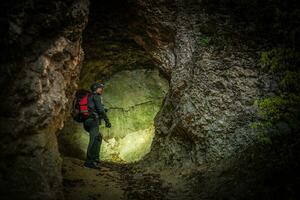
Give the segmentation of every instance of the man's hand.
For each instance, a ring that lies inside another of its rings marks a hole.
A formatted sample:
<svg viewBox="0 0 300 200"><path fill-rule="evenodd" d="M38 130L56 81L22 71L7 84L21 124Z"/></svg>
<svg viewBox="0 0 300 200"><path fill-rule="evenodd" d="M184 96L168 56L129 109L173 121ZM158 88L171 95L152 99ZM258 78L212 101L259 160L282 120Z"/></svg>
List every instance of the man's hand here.
<svg viewBox="0 0 300 200"><path fill-rule="evenodd" d="M107 128L111 128L111 124L108 120L106 123L105 121L105 127Z"/></svg>

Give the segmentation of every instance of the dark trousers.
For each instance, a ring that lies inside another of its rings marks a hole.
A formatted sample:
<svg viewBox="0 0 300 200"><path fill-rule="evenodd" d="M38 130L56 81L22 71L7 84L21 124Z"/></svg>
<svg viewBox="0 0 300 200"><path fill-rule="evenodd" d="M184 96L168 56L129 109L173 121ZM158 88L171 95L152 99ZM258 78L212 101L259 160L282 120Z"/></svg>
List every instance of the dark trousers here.
<svg viewBox="0 0 300 200"><path fill-rule="evenodd" d="M86 163L88 164L99 161L100 159L99 157L100 149L102 141L102 136L99 131L99 120L90 118L88 118L84 123L84 128L88 133L89 131L89 142L88 146L87 151Z"/></svg>

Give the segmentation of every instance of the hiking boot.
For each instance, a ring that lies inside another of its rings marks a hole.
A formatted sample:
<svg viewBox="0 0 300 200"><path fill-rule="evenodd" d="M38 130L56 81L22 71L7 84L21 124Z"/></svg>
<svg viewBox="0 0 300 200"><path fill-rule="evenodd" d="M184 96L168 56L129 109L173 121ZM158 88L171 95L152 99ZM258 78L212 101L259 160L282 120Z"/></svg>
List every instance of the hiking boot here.
<svg viewBox="0 0 300 200"><path fill-rule="evenodd" d="M100 169L100 166L97 164L93 162L94 163L84 163L84 167L87 168L96 169Z"/></svg>
<svg viewBox="0 0 300 200"><path fill-rule="evenodd" d="M99 167L100 168L101 167L100 162L99 160L95 160L97 161L93 161L93 164Z"/></svg>

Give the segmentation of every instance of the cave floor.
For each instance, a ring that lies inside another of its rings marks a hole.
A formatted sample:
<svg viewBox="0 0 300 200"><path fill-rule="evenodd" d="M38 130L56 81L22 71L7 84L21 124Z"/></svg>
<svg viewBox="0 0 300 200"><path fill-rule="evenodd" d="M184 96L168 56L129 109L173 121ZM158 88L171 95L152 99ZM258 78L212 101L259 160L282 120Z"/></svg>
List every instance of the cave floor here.
<svg viewBox="0 0 300 200"><path fill-rule="evenodd" d="M75 158L65 157L63 163L62 174L63 172L63 181L65 197L66 200L91 200L89 199L101 200L136 199L165 199L169 189L169 185L164 185L159 174L153 174L144 172L141 170L133 169L130 165L107 163L102 163L101 169L88 169L83 167L83 161Z"/></svg>

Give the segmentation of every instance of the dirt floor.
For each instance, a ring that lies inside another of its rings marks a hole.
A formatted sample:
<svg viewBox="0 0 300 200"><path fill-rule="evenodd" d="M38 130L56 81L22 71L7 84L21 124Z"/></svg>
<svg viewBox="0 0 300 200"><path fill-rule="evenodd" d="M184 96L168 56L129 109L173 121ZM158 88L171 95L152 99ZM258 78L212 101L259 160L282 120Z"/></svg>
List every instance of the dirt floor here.
<svg viewBox="0 0 300 200"><path fill-rule="evenodd" d="M65 198L67 200L123 200L128 199L133 200L137 199L150 200L165 199L169 189L168 185L164 185L159 174L154 174L146 173L140 170L133 169L130 165L121 165L109 163L102 163L101 169L90 169L83 167L83 161L78 159L66 157L65 156L63 164L63 173L64 179L63 179Z"/></svg>

